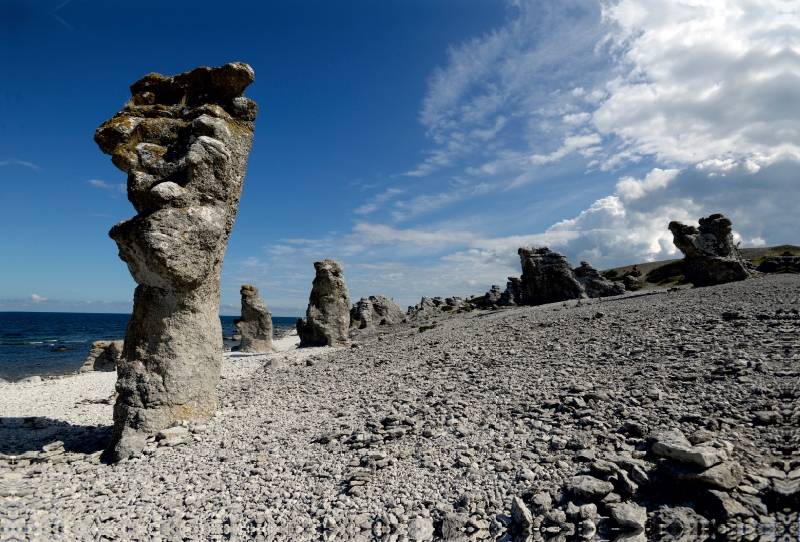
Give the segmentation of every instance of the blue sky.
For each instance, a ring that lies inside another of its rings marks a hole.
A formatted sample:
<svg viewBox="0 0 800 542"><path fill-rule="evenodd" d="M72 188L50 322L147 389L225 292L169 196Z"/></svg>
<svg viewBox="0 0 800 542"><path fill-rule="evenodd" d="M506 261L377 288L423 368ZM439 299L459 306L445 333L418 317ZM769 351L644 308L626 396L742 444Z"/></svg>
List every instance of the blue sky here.
<svg viewBox="0 0 800 542"><path fill-rule="evenodd" d="M0 248L0 310L129 312L134 284L107 233L112 225L135 214L122 189L126 178L93 143L94 130L127 102L129 85L150 71L172 75L200 66L242 61L254 67L256 80L245 93L261 107L244 192L223 268L221 313L237 314L241 283L255 284L275 316L299 315L307 303L315 260L333 258L343 263L351 296L388 295L405 307L425 295L477 295L519 273L518 246L545 245L600 268L676 256L666 224L671 220L694 221L717 211L731 217L742 246L798 243L796 218L800 212L800 15L794 2L783 0L644 0L539 2L534 0L186 1L124 3L105 0L38 1L0 0Z"/></svg>

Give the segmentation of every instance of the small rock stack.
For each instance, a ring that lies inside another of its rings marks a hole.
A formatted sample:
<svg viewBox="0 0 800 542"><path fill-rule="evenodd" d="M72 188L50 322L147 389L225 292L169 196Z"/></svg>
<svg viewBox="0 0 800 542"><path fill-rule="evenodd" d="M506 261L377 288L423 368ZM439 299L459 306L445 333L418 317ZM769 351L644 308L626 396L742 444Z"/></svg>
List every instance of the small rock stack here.
<svg viewBox="0 0 800 542"><path fill-rule="evenodd" d="M242 285L241 291L241 317L233 321L241 335L241 343L235 350L246 353L261 352L276 352L272 339L273 332L272 317L264 302L259 296L257 287L250 285Z"/></svg>
<svg viewBox="0 0 800 542"><path fill-rule="evenodd" d="M124 341L94 341L91 349L79 371L79 372L104 371L112 371L116 370L116 365L122 354Z"/></svg>
<svg viewBox="0 0 800 542"><path fill-rule="evenodd" d="M314 263L316 273L305 318L298 318L297 323L297 329L300 340L300 346L343 346L348 344L348 332L350 324L350 300L343 273L342 265L330 259Z"/></svg>

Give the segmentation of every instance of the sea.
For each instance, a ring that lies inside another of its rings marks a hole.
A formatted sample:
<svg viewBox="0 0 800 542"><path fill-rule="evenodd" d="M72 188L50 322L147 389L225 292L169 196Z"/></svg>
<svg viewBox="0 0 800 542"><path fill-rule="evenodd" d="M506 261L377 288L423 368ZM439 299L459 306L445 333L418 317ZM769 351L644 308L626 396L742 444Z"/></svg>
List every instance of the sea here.
<svg viewBox="0 0 800 542"><path fill-rule="evenodd" d="M36 375L47 376L68 374L78 370L88 354L94 341L103 340L124 340L126 327L131 314L18 312L0 312L0 379L12 382ZM235 316L220 316L224 346L227 350L240 343L233 338L237 331L233 323ZM273 317L273 327L276 334L296 324L296 317Z"/></svg>

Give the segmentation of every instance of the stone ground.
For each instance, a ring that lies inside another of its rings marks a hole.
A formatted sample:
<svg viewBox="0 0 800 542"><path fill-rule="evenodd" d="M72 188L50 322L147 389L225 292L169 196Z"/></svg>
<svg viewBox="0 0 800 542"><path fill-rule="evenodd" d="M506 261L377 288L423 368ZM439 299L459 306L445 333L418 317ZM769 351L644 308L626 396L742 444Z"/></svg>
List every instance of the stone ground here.
<svg viewBox="0 0 800 542"><path fill-rule="evenodd" d="M226 356L223 379L218 386L219 414L206 424L175 429L150 443L143 456L107 466L98 457L109 435L111 406L96 404L108 416L103 422L96 412L71 403L59 406L70 415L10 406L8 397L25 395L56 408L57 387L83 387L80 377L0 388L0 497L0 539L75 540L500 540L565 540L577 532L585 539L618 540L798 539L800 499L800 343L800 275L773 275L722 286L629 294L616 298L433 317L426 321L356 334L354 347L301 349L262 356ZM665 430L679 431L701 449L726 461L706 470L664 453ZM665 506L678 510L694 509L696 533L675 532L658 523ZM100 401L109 394L105 382L94 393ZM421 332L418 325L437 325Z"/></svg>

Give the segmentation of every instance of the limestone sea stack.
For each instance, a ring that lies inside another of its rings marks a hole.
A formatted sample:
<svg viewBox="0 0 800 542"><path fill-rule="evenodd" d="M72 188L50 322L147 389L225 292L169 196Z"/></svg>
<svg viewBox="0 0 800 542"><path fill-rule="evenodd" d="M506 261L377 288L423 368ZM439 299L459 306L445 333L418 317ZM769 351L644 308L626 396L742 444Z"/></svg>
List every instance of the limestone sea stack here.
<svg viewBox="0 0 800 542"><path fill-rule="evenodd" d="M94 139L117 167L128 174L126 191L138 215L114 226L109 233L137 284L132 317L127 327L122 355L117 365L119 395L114 408L114 425L111 445L107 451L110 460L121 460L139 452L150 434L174 424L206 419L216 411L215 387L219 379L222 353L222 335L219 317L220 277L222 262L239 203L258 109L254 102L243 96L244 89L254 80L254 71L245 63L231 63L218 68L202 67L171 77L150 73L131 86L132 97L124 109L98 128Z"/></svg>
<svg viewBox="0 0 800 542"><path fill-rule="evenodd" d="M699 228L673 221L668 226L673 235L673 243L684 255L684 274L687 280L696 286L707 286L743 280L749 278L750 274L733 240L732 229L732 222L721 214L714 214L699 220Z"/></svg>
<svg viewBox="0 0 800 542"><path fill-rule="evenodd" d="M297 330L300 341L300 346L342 346L348 344L348 334L350 322L350 300L341 264L329 259L324 261L314 263L316 274L313 284L305 319L301 318L297 319Z"/></svg>
<svg viewBox="0 0 800 542"><path fill-rule="evenodd" d="M246 353L261 352L273 352L277 350L272 342L273 328L271 315L264 302L259 296L257 287L250 285L242 285L241 292L241 317L233 321L241 335L241 343L235 350Z"/></svg>

